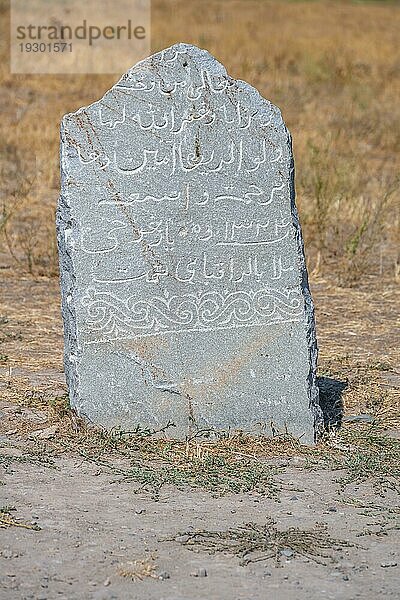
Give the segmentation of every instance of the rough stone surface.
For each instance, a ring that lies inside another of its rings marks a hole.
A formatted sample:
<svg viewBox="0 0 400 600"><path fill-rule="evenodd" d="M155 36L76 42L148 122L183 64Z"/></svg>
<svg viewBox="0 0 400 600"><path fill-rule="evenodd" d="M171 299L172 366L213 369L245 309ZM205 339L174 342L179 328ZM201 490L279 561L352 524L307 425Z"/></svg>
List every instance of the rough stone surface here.
<svg viewBox="0 0 400 600"><path fill-rule="evenodd" d="M310 444L321 420L315 376L317 352L313 306L308 285L301 232L294 200L294 170L290 136L277 109L246 82L233 80L208 52L180 43L137 64L99 101L63 118L61 135L62 188L57 218L65 341L65 366L72 406L95 423L111 427L160 429L173 422L167 433L181 438L203 430L239 429L269 432L287 430Z"/></svg>

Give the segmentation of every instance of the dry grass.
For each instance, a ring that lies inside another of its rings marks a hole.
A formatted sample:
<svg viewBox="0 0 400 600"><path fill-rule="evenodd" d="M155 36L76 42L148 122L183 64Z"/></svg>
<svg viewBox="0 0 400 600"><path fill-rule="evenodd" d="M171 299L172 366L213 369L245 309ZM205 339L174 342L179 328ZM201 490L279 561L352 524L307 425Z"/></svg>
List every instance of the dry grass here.
<svg viewBox="0 0 400 600"><path fill-rule="evenodd" d="M87 424L68 408L66 396L50 400L37 397L19 398L21 408L13 410L0 426L0 433L12 433L17 446L23 448L23 454L15 454L9 444L0 449L0 463L6 468L14 462L27 462L43 466L54 467L53 459L65 453L74 454L112 474L116 482L132 482L136 492L147 491L157 500L164 485L173 485L180 489L188 487L207 490L216 495L228 493L256 493L279 501L281 486L274 477L281 471L270 459L299 456L305 457L302 466L315 469L331 469L339 471L338 482L342 491L351 483L371 482L377 493L384 495L389 490L400 492L400 441L387 435L377 419L375 424L346 425L339 431L332 430L315 448L303 446L288 434L274 437L249 436L241 432L232 432L215 439L194 439L184 442L168 439L168 429L158 432L137 429L131 433L116 429L109 431Z"/></svg>
<svg viewBox="0 0 400 600"><path fill-rule="evenodd" d="M279 501L281 486L274 477L281 471L270 459L286 457L302 456L305 460L300 466L316 469L331 469L340 471L338 482L342 491L351 483L371 482L378 494L384 495L389 490L400 492L400 442L384 434L382 428L376 425L344 426L340 432L332 432L314 448L303 446L291 436L283 435L272 438L261 435L251 437L241 432L233 432L214 440L195 439L185 442L160 438L153 432L144 431L126 432L119 430L108 431L88 425L67 408L66 400L50 403L36 400L35 407L45 418L41 424L33 423L22 413L12 413L11 418L0 426L0 433L11 425L17 448L23 447L23 454L15 454L13 445L0 447L0 464L6 467L15 462L28 462L42 466L53 467L55 458L65 453L76 455L113 475L115 482L132 482L136 492L147 491L157 500L164 485L173 485L180 489L188 487L206 490L218 495L229 493L255 493ZM57 424L57 430L48 437L28 439L31 432L46 431L50 424Z"/></svg>
<svg viewBox="0 0 400 600"><path fill-rule="evenodd" d="M135 582L142 581L147 578L158 578L156 571L157 568L154 561L155 560L153 556L150 557L127 562L122 565L118 568L118 574L123 577L130 579Z"/></svg>
<svg viewBox="0 0 400 600"><path fill-rule="evenodd" d="M183 545L192 550L202 550L211 554L218 553L225 553L240 557L242 565L272 559L279 563L285 555L292 557L302 556L321 564L325 564L328 560L332 560L332 552L347 547L355 546L346 540L339 540L331 538L323 525L317 525L311 530L303 530L293 527L284 530L276 528L276 522L272 519L267 519L266 523L262 525L253 523L247 523L236 528L220 531L207 531L183 532L178 534L175 539L180 540Z"/></svg>
<svg viewBox="0 0 400 600"><path fill-rule="evenodd" d="M36 523L27 523L23 522L15 517L13 513L16 509L13 507L6 507L0 507L0 529L3 528L16 527L38 531L41 529Z"/></svg>
<svg viewBox="0 0 400 600"><path fill-rule="evenodd" d="M399 204L400 111L398 100L400 89L400 47L398 43L400 9L397 3L305 2L286 2L267 0L152 0L152 47L156 51L177 41L191 42L208 49L224 63L232 75L250 82L281 108L293 135L297 169L297 192L311 271L315 277L330 273L341 283L356 283L366 274L382 274L391 278L399 276L400 219ZM3 266L40 275L54 275L58 272L54 230L54 212L59 186L58 163L58 132L61 116L100 97L115 82L116 76L16 76L8 73L8 33L7 2L0 0L0 17L4 34L0 45L1 167L0 223Z"/></svg>
<svg viewBox="0 0 400 600"><path fill-rule="evenodd" d="M346 427L325 442L325 448L321 448L319 454L310 453L308 457L308 465L315 468L324 467L330 469L345 471L337 480L342 491L350 484L371 483L376 493L383 496L390 490L400 494L400 441L384 434L377 426L362 425L357 427Z"/></svg>
<svg viewBox="0 0 400 600"><path fill-rule="evenodd" d="M382 505L371 503L363 503L353 498L347 500L347 504L355 507L360 510L359 514L369 517L371 520L363 530L357 534L357 537L371 536L387 536L390 532L400 530L400 506L391 507L386 505ZM341 502L346 502L343 498Z"/></svg>

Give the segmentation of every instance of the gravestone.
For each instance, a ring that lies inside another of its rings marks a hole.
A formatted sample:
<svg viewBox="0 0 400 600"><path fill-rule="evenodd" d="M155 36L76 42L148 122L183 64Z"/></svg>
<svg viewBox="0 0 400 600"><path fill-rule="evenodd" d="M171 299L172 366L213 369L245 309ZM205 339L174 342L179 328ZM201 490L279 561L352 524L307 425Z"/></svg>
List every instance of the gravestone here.
<svg viewBox="0 0 400 600"><path fill-rule="evenodd" d="M313 306L308 284L301 231L294 200L294 171L290 137L279 110L247 83L230 78L224 67L205 51L190 45L178 44L148 58L130 69L102 99L63 118L61 136L62 187L57 219L65 341L65 368L72 407L95 423L109 427L167 429L168 436L182 438L201 432L239 429L250 432L289 431L306 443L311 443L321 420L315 376L317 353Z"/></svg>

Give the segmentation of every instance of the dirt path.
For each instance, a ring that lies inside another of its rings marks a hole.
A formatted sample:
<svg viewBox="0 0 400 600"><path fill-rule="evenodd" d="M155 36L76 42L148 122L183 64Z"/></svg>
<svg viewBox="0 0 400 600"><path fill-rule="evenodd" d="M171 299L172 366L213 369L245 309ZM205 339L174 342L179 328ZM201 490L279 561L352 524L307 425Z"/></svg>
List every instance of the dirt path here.
<svg viewBox="0 0 400 600"><path fill-rule="evenodd" d="M358 536L380 520L380 511L375 510L371 516L341 501L334 480L337 475L325 471L309 472L289 466L280 478L284 485L280 503L255 495L231 495L214 498L208 493L166 488L157 502L142 494L133 494L132 484L111 482L112 476L73 458L67 458L57 462L58 470L28 465L13 466L14 474L5 475L0 504L17 505L19 518L40 524L40 531L12 528L0 531L0 598L5 600L20 599L110 599L231 600L306 598L352 599L359 598L397 598L399 571L397 563L398 538L395 531L383 536L370 535ZM327 551L332 557L324 566L301 556L282 556L280 567L272 559L242 567L236 557L221 554L213 555L189 550L178 541L162 541L195 529L224 530L251 521L262 523L268 517L276 518L280 530L298 526L306 530L314 527L316 522L325 523L332 537L357 543L361 547ZM136 582L119 575L120 569L130 569L132 561L148 559L154 556L155 576ZM382 505L382 499L372 494L368 486L351 490L350 498ZM385 498L385 506L395 505L395 499Z"/></svg>

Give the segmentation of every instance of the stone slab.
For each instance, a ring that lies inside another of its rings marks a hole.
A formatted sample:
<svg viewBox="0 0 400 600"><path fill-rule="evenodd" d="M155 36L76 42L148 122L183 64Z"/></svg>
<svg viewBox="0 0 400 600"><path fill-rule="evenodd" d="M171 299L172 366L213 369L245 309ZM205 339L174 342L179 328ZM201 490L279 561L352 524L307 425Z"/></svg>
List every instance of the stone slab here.
<svg viewBox="0 0 400 600"><path fill-rule="evenodd" d="M313 304L308 284L301 231L295 204L294 169L291 140L279 110L248 84L230 77L223 66L203 49L179 43L133 66L100 101L63 117L61 135L62 188L57 214L65 343L65 368L72 407L95 423L109 427L161 429L173 422L167 433L181 439L201 431L242 429L251 432L289 431L306 443L312 443L321 420L315 377L317 354Z"/></svg>

